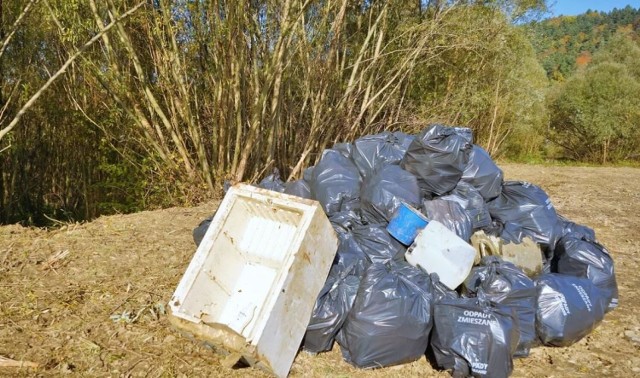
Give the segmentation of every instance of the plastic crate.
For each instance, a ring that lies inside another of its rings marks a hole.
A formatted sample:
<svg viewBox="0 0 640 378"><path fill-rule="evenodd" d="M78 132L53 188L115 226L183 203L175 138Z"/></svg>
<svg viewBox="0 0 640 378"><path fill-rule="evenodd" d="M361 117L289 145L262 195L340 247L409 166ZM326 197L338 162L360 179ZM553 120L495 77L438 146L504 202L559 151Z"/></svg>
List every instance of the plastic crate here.
<svg viewBox="0 0 640 378"><path fill-rule="evenodd" d="M319 202L239 184L229 189L211 224L169 303L171 322L181 331L217 348L227 351L250 365L262 368L281 377L288 374L306 329L317 296L325 281L339 244L334 231Z"/></svg>

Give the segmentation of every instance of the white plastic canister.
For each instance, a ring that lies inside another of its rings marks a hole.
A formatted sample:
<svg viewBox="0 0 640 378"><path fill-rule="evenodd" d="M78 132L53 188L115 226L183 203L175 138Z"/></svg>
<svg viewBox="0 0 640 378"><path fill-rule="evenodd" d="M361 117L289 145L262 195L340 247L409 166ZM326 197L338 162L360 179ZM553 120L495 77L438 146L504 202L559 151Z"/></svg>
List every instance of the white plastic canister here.
<svg viewBox="0 0 640 378"><path fill-rule="evenodd" d="M417 236L413 244L407 251L405 255L406 260L412 265L419 267L429 273L437 273L441 282L451 289L454 290L466 279L470 272L473 265L476 253L475 249L442 224L436 221L431 220L428 224Z"/></svg>

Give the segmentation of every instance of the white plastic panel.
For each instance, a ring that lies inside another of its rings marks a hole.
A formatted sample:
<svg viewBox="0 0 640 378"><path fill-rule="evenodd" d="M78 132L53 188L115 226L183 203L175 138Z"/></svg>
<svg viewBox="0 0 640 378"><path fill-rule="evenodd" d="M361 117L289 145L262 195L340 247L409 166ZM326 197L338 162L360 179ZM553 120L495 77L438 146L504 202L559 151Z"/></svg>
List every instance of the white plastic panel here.
<svg viewBox="0 0 640 378"><path fill-rule="evenodd" d="M246 337L248 336L245 330L252 329L259 314L260 310L265 302L276 276L277 270L259 265L246 264L240 274L233 289L231 294L228 298L220 316L215 322L225 324L238 333Z"/></svg>
<svg viewBox="0 0 640 378"><path fill-rule="evenodd" d="M241 238L239 247L241 252L246 253L250 258L267 260L276 264L280 264L285 258L296 232L296 225L252 215L249 220L244 234Z"/></svg>

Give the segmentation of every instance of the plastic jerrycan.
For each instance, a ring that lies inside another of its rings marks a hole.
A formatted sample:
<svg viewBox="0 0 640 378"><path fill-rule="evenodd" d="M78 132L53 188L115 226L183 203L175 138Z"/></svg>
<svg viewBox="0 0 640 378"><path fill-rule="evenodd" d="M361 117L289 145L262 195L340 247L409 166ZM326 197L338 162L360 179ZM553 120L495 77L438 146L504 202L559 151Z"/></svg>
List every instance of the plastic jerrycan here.
<svg viewBox="0 0 640 378"><path fill-rule="evenodd" d="M475 249L442 224L436 221L431 220L426 227L419 232L414 242L410 247L405 254L406 260L412 265L421 268L430 274L434 272L438 274L441 282L451 289L454 290L466 279L470 272L473 265L476 253Z"/></svg>

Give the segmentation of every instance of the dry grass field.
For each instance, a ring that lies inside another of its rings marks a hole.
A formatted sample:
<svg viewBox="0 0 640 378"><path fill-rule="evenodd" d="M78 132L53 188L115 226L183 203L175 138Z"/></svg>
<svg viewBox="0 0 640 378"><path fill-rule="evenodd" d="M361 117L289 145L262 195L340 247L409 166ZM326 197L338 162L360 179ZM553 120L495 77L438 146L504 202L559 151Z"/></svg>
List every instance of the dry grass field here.
<svg viewBox="0 0 640 378"><path fill-rule="evenodd" d="M250 369L232 370L220 366L221 356L181 336L172 329L163 310L195 250L190 232L201 219L212 213L217 204L213 202L194 208L175 208L159 211L103 217L87 224L70 224L53 231L7 226L0 227L0 356L38 363L38 368L0 368L0 376L58 376L64 374L83 376L177 376L190 377L213 376L264 376L262 372ZM640 173L640 168L618 168L566 167L504 164L505 178L530 181L539 185L547 191L558 211L570 219L595 228L598 238L611 252L615 260L620 294L620 307L608 315L593 333L575 345L567 348L536 347L528 358L515 361L514 377L614 376L619 377L640 376ZM290 376L450 376L445 372L434 370L426 359L395 367L365 371L356 369L343 362L337 345L332 352L316 356L302 352L297 356Z"/></svg>

